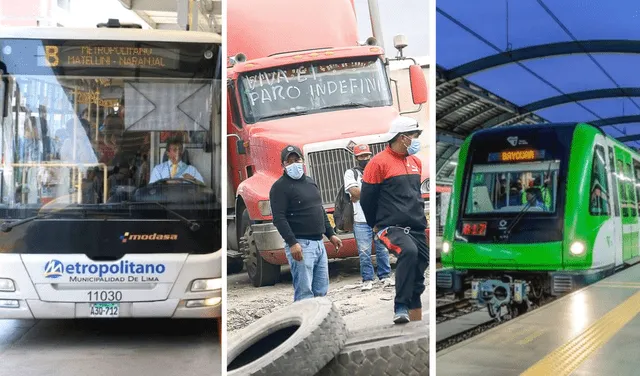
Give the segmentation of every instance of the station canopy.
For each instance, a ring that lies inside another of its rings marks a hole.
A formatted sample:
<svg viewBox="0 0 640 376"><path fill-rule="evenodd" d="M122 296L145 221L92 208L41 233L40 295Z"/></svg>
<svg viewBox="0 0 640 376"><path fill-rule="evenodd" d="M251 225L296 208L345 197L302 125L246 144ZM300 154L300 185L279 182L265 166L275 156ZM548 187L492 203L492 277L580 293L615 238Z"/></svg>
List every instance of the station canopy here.
<svg viewBox="0 0 640 376"><path fill-rule="evenodd" d="M436 114L437 120L437 179L444 182L453 180L459 145L473 131L484 128L522 124L569 122L586 122L600 127L608 134L634 148L640 148L640 4L635 0L588 1L580 0L497 0L491 1L437 0L436 32L437 94Z"/></svg>

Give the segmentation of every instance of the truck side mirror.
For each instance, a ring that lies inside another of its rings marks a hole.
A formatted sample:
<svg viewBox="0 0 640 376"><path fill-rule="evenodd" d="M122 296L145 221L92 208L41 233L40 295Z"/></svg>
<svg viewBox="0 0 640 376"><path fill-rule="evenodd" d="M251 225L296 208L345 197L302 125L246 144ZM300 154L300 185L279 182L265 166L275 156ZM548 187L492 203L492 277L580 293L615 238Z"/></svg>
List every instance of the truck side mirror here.
<svg viewBox="0 0 640 376"><path fill-rule="evenodd" d="M244 141L240 139L239 138L236 142L238 155L239 154L246 154L246 149L244 143Z"/></svg>
<svg viewBox="0 0 640 376"><path fill-rule="evenodd" d="M410 82L412 94L413 104L423 104L427 102L427 86L425 77L421 65L411 65L409 68Z"/></svg>

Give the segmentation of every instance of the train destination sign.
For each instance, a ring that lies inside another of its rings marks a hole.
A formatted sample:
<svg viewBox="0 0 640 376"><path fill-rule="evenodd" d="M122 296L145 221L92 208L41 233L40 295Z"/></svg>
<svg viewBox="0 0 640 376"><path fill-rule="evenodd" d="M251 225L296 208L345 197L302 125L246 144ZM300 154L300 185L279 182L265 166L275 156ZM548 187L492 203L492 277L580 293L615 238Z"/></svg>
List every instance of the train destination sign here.
<svg viewBox="0 0 640 376"><path fill-rule="evenodd" d="M175 69L179 67L179 50L153 47L109 46L87 45L83 46L57 45L48 45L38 46L38 66L45 67L79 68L83 67L108 68Z"/></svg>
<svg viewBox="0 0 640 376"><path fill-rule="evenodd" d="M511 162L530 161L537 160L545 158L545 150L526 149L524 150L511 150L494 153L490 153L488 157L488 162Z"/></svg>

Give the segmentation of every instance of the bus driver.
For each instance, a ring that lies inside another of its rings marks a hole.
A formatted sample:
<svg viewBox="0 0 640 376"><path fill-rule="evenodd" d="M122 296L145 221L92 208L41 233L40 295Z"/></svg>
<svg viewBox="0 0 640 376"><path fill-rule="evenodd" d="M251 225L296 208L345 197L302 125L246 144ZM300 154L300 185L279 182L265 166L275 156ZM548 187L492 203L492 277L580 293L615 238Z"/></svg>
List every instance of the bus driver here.
<svg viewBox="0 0 640 376"><path fill-rule="evenodd" d="M167 140L167 150L168 160L155 166L150 175L149 185L159 180L166 179L184 179L192 181L196 181L203 184L204 179L194 166L185 163L181 161L181 157L183 150L183 144L181 139L177 138L174 138Z"/></svg>

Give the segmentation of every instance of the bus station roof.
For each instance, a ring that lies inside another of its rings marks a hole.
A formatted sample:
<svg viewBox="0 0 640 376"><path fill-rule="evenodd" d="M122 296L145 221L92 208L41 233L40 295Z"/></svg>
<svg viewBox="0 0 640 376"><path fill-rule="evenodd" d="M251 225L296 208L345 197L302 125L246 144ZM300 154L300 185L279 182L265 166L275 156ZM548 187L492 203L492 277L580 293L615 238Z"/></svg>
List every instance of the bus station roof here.
<svg viewBox="0 0 640 376"><path fill-rule="evenodd" d="M449 0L436 2L436 112L437 140L436 175L439 183L453 180L459 145L473 131L490 127L554 122L586 122L602 128L605 132L632 147L640 147L640 75L636 72L640 63L640 6L633 0L614 0L603 2L532 0L479 1Z"/></svg>

